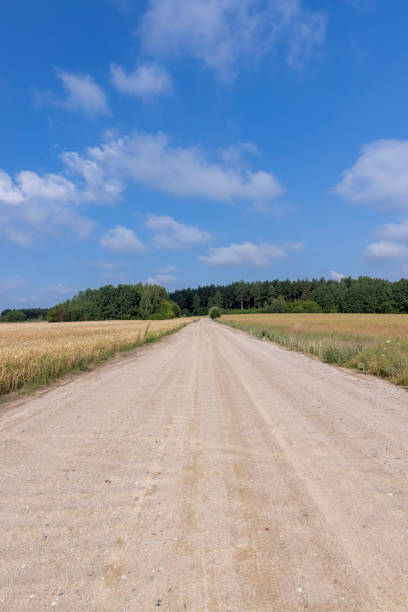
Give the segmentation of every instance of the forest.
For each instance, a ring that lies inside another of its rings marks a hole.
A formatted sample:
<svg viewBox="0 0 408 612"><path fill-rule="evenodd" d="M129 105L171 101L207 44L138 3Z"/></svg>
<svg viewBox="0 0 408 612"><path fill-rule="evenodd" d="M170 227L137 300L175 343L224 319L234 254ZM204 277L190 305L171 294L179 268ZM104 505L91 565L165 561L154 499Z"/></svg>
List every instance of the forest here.
<svg viewBox="0 0 408 612"><path fill-rule="evenodd" d="M247 282L241 281L225 285L211 285L177 290L170 294L170 299L178 304L183 314L205 315L211 306L218 306L226 312L242 311L265 312L269 313L302 312L379 313L408 313L408 279L403 279L393 282L382 279L362 276L356 279L350 277L344 278L340 281L321 279L280 280Z"/></svg>
<svg viewBox="0 0 408 612"><path fill-rule="evenodd" d="M27 320L46 320L48 313L48 308L31 308L13 309L7 308L2 311L0 317L0 322L21 322Z"/></svg>
<svg viewBox="0 0 408 612"><path fill-rule="evenodd" d="M134 285L126 284L119 284L118 286L108 285L95 289L88 289L81 291L74 297L49 309L48 314L48 321L53 322L90 320L139 319L171 319L181 316L181 310L175 302L171 301L165 288L158 285L154 285L138 283Z"/></svg>
<svg viewBox="0 0 408 612"><path fill-rule="evenodd" d="M169 319L181 316L206 315L212 306L219 306L224 313L245 312L286 313L318 312L335 313L408 313L408 279L393 281L362 276L356 279L349 277L337 281L324 279L279 280L247 282L241 281L225 285L211 285L177 290L169 294L165 288L158 285L129 284L109 285L81 291L74 297L48 309L38 308L15 310L9 309L3 310L0 321L7 322L49 318L50 322L67 321L121 319Z"/></svg>

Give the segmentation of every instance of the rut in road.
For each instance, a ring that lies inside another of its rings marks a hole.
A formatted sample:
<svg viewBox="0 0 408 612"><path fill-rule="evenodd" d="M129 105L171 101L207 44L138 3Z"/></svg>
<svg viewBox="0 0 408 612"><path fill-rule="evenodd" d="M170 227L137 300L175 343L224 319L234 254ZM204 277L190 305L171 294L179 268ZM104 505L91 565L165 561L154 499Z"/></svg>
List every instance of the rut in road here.
<svg viewBox="0 0 408 612"><path fill-rule="evenodd" d="M25 401L5 407L0 418L1 554L0 569L0 607L13 611L54 607L63 610L206 610L239 611L292 610L406 610L408 606L408 455L407 393L383 381L357 376L203 319L162 341Z"/></svg>

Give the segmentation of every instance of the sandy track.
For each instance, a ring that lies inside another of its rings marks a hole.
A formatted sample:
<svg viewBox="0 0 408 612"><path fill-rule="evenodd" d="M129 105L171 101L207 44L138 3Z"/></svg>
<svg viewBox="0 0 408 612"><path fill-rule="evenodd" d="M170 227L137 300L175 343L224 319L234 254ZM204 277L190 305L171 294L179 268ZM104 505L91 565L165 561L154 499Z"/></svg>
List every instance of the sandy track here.
<svg viewBox="0 0 408 612"><path fill-rule="evenodd" d="M408 393L382 381L359 377L203 319L153 346L142 349L124 361L113 362L0 413L1 560L0 565L0 608L8 610L153 610L160 607L171 611L350 610L408 610Z"/></svg>

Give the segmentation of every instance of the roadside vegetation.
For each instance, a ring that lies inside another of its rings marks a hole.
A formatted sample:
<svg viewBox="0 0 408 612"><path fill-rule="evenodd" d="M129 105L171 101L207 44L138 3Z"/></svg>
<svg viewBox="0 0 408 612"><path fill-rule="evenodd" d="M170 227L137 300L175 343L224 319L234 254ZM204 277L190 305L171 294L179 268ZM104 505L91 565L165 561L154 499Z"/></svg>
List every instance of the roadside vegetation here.
<svg viewBox="0 0 408 612"><path fill-rule="evenodd" d="M186 319L177 319L162 321L116 321L65 323L57 323L53 325L43 322L10 323L0 326L0 397L17 390L30 389L50 382L68 373L86 369L89 365L109 359L118 352L131 350L144 344L156 341L163 336L178 330L190 321Z"/></svg>
<svg viewBox="0 0 408 612"><path fill-rule="evenodd" d="M221 317L221 311L219 307L215 306L214 306L210 308L209 313L210 318L214 320Z"/></svg>
<svg viewBox="0 0 408 612"><path fill-rule="evenodd" d="M408 317L404 315L356 314L251 314L247 315L224 315L220 322L268 341L272 341L282 345L289 349L313 355L328 363L355 369L367 373L383 377L399 385L408 386Z"/></svg>

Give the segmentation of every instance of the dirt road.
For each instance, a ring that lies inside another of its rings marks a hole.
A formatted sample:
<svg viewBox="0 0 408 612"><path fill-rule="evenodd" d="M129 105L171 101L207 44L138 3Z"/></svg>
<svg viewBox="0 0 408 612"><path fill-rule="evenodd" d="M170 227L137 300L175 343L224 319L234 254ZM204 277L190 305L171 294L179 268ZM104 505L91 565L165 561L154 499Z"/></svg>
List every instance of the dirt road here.
<svg viewBox="0 0 408 612"><path fill-rule="evenodd" d="M5 610L153 610L160 608L173 611L364 610L408 610L408 393L379 380L356 376L203 319L169 338L19 404L3 407L0 416L1 559L0 564L0 609Z"/></svg>

